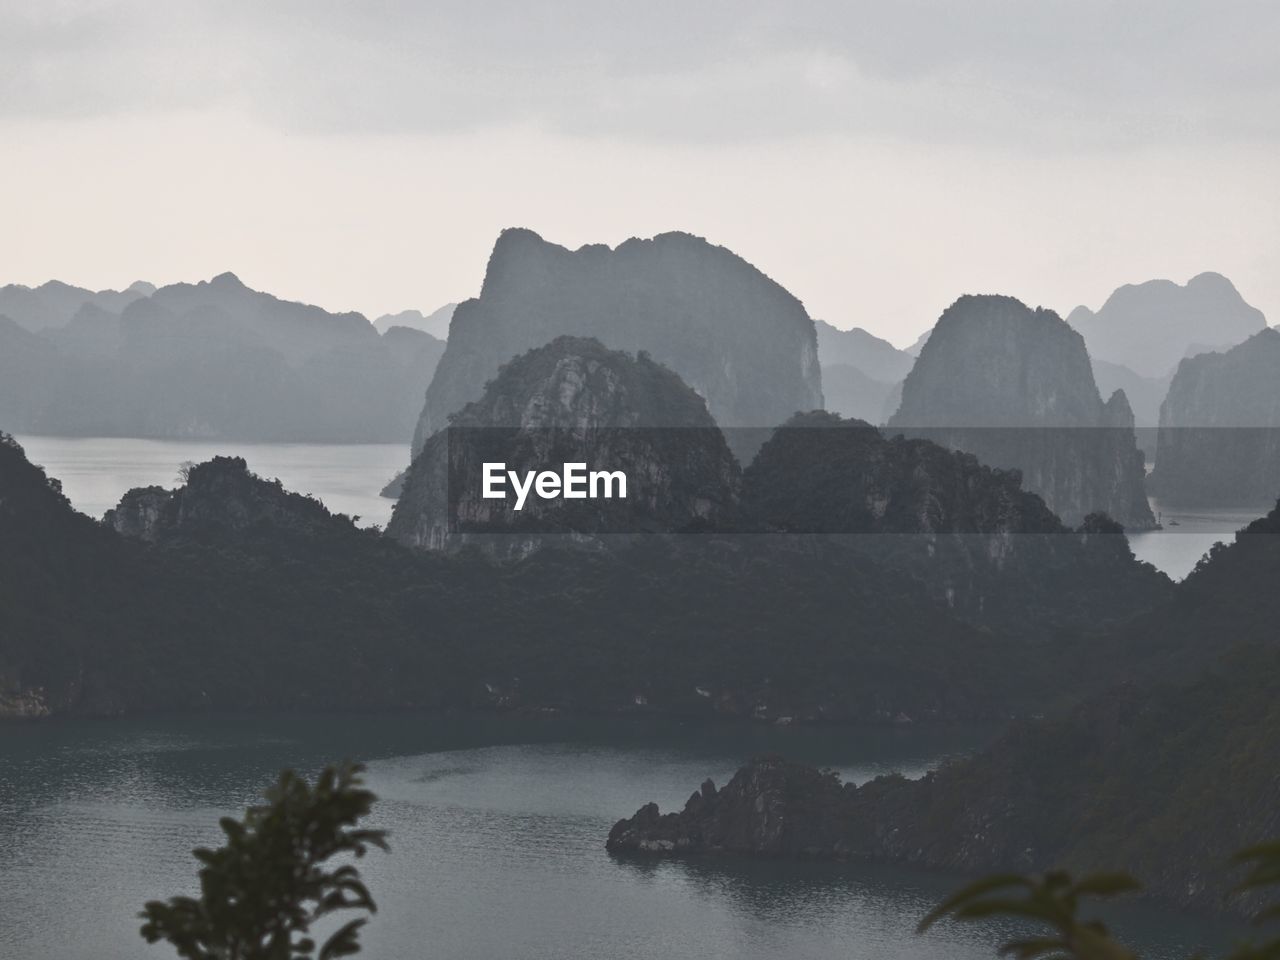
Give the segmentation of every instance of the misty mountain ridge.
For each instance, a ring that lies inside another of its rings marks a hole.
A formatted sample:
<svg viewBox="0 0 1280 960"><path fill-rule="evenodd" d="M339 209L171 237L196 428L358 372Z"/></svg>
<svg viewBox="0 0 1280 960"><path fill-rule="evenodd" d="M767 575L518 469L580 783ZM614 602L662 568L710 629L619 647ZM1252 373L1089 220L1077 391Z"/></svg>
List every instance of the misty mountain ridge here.
<svg viewBox="0 0 1280 960"><path fill-rule="evenodd" d="M121 291L111 290L93 291L56 280L51 280L37 287L10 284L0 288L0 316L8 317L21 327L31 332L37 332L66 325L82 307L89 305L110 313L119 313L130 303L154 292L155 286L140 280Z"/></svg>
<svg viewBox="0 0 1280 960"><path fill-rule="evenodd" d="M818 319L815 323L817 332L819 361L821 366L825 407L829 411L874 423L882 423L887 416L886 408L898 385L910 370L915 358L910 354L860 328L842 330Z"/></svg>
<svg viewBox="0 0 1280 960"><path fill-rule="evenodd" d="M1231 281L1218 273L1204 272L1182 285L1163 279L1125 285L1114 291L1096 313L1085 306L1076 306L1065 319L1084 337L1093 358L1125 366L1145 378L1160 378L1171 375L1180 361L1192 351L1204 349L1203 345L1234 346L1267 326L1263 313L1245 302Z"/></svg>
<svg viewBox="0 0 1280 960"><path fill-rule="evenodd" d="M1268 327L1226 352L1211 352L1184 359L1179 365L1161 409L1155 465L1149 482L1153 493L1169 503L1251 506L1270 502L1280 494L1280 331Z"/></svg>
<svg viewBox="0 0 1280 960"><path fill-rule="evenodd" d="M426 315L417 310L407 310L394 314L384 314L373 321L373 326L380 333L384 333L389 329L396 326L422 331L442 341L448 340L449 328L453 313L457 306L457 303L448 303Z"/></svg>
<svg viewBox="0 0 1280 960"><path fill-rule="evenodd" d="M51 434L328 442L395 442L409 437L444 343L421 331L399 328L382 337L360 313L334 314L315 306L287 301L246 287L232 272L205 281L154 288L139 282L124 293L95 294L52 281L38 288L4 288L11 304L23 309L33 332L17 322L0 326L0 371L8 382L0 391L0 421L14 431Z"/></svg>
<svg viewBox="0 0 1280 960"><path fill-rule="evenodd" d="M904 385L901 405L889 421L890 430L928 438L954 449L966 450L993 467L1020 469L1026 489L1038 494L1070 526L1078 525L1087 514L1102 511L1129 529L1146 529L1155 525L1143 488L1143 456L1136 446L1133 414L1123 391L1117 391L1104 403L1099 393L1083 338L1054 312L1043 308L1031 309L1012 297L965 295L948 308L935 325Z"/></svg>
<svg viewBox="0 0 1280 960"><path fill-rule="evenodd" d="M686 233L664 233L647 240L631 239L612 249L597 243L573 251L546 241L529 229L505 229L493 247L480 296L459 305L453 316L448 344L429 389L414 440L414 454L456 412L480 395L484 384L511 358L563 335L594 337L611 350L648 351L656 361L670 367L704 398L720 426L767 426L779 424L796 411L822 406L815 326L800 301L756 268L728 250Z"/></svg>

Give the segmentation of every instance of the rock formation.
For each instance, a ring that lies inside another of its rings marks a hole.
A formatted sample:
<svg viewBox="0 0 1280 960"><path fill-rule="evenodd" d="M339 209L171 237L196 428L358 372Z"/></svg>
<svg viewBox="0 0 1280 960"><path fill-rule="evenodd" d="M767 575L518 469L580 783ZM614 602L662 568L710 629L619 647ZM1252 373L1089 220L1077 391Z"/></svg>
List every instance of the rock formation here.
<svg viewBox="0 0 1280 960"><path fill-rule="evenodd" d="M1097 602L1090 616L1108 617L1103 609L1121 611L1138 598L1155 604L1168 587L1166 578L1135 562L1122 530L1101 513L1088 516L1076 530L1068 530L1039 497L1022 489L1019 471L988 468L971 454L947 449L927 439L887 436L864 422L844 420L830 413L816 412L795 417L774 433L745 472L742 517L756 529L775 534L824 534L890 568L911 571L940 603L977 623L1014 628L1027 609L1054 610L1057 623L1071 623L1078 614L1070 597L1086 592Z"/></svg>
<svg viewBox="0 0 1280 960"><path fill-rule="evenodd" d="M611 349L649 352L654 360L671 368L705 399L709 410L722 427L774 427L795 412L823 406L814 326L800 301L732 252L685 233L665 233L648 240L631 239L612 249L596 244L572 251L545 241L530 230L509 229L500 234L491 256L480 296L459 305L452 319L448 344L429 389L414 440L414 454L466 404L479 398L484 385L510 358L564 335L595 337Z"/></svg>
<svg viewBox="0 0 1280 960"><path fill-rule="evenodd" d="M178 533L190 538L208 537L212 534L241 531L265 524L277 531L331 532L336 528L347 529L353 526L347 517L332 514L317 499L285 490L279 481L263 480L249 471L245 459L238 457L214 457L209 461L186 468L183 486L172 490L156 487L138 488L128 491L113 510L107 512L103 523L124 536L153 542Z"/></svg>
<svg viewBox="0 0 1280 960"><path fill-rule="evenodd" d="M480 396L453 417L450 428L433 434L411 467L387 532L407 546L438 549L476 541L475 534L518 534L501 542L506 552L529 553L546 533L597 534L679 530L694 522L712 523L729 517L734 508L740 480L739 468L703 400L674 373L642 352L634 357L588 338L560 337L505 364ZM565 462L583 462L590 470L624 471L630 486L625 500L530 501L517 513L506 500L482 499L480 469L483 461L502 462L515 471L557 469Z"/></svg>
<svg viewBox="0 0 1280 960"><path fill-rule="evenodd" d="M1187 353L1226 347L1242 342L1266 326L1263 314L1245 302L1230 280L1217 273L1205 272L1180 285L1168 280L1155 280L1119 287L1096 313L1080 305L1067 316L1067 322L1084 337L1092 358L1127 367L1146 378L1167 377Z"/></svg>
<svg viewBox="0 0 1280 960"><path fill-rule="evenodd" d="M1280 493L1280 331L1268 327L1225 353L1206 353L1181 361L1161 409L1156 462L1150 481L1152 493L1166 503L1206 507L1221 506L1255 506L1271 503Z"/></svg>
<svg viewBox="0 0 1280 960"><path fill-rule="evenodd" d="M1150 528L1155 523L1145 497L1143 457L1135 442L1133 414L1123 393L1118 391L1104 404L1098 392L1082 337L1050 310L1032 310L1011 297L965 295L943 313L905 382L901 405L889 422L889 430L927 437L952 448L966 450L993 467L1020 469L1025 487L1038 495L1070 526L1077 526L1089 513L1104 512L1130 530Z"/></svg>
<svg viewBox="0 0 1280 960"><path fill-rule="evenodd" d="M973 454L950 450L928 440L885 436L871 424L817 411L794 417L775 432L745 473L744 511L772 532L886 534L1000 534L1063 533L1066 529L1040 498L1021 489L1019 473L984 467Z"/></svg>

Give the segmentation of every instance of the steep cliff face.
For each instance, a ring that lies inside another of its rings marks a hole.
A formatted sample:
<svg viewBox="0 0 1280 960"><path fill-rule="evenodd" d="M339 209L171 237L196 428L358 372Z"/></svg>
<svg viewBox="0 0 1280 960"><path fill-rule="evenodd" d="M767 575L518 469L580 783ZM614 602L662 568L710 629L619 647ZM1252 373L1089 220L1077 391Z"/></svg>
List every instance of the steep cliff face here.
<svg viewBox="0 0 1280 960"><path fill-rule="evenodd" d="M649 240L632 239L613 249L598 244L571 251L547 242L527 229L504 230L493 249L480 297L458 305L451 322L448 345L428 391L412 448L415 456L432 434L447 425L449 416L480 396L483 385L511 358L562 335L593 336L612 349L643 350L676 372L705 399L720 426L772 427L795 412L823 405L814 326L798 299L730 251L684 233L666 233Z"/></svg>
<svg viewBox="0 0 1280 960"><path fill-rule="evenodd" d="M1280 493L1280 331L1268 328L1224 353L1206 353L1181 361L1161 410L1156 462L1150 481L1153 493L1167 502L1203 506L1250 506L1269 503Z"/></svg>
<svg viewBox="0 0 1280 960"><path fill-rule="evenodd" d="M119 601L126 579L110 534L86 517L72 511L59 483L27 460L22 447L8 434L0 431L0 720L37 718L64 711L84 698L87 663L95 654L93 643L109 627L108 609Z"/></svg>
<svg viewBox="0 0 1280 960"><path fill-rule="evenodd" d="M1131 530L1151 528L1155 521L1145 498L1143 457L1136 445L1132 412L1120 391L1105 404L1099 396L1083 339L1052 311L1029 308L1011 297L966 295L941 316L904 385L901 404L888 427L970 452L991 466L1020 469L1025 487L1038 495L1069 525L1076 526L1091 512L1104 512Z"/></svg>
<svg viewBox="0 0 1280 960"><path fill-rule="evenodd" d="M643 353L635 357L586 338L562 337L511 360L485 388L482 396L454 416L449 430L434 433L411 467L388 529L389 535L412 547L439 549L476 541L474 536L502 533L529 534L503 542L503 549L527 554L545 533L591 534L678 530L694 522L716 523L732 514L740 481L739 467L704 403L677 375ZM543 501L534 497L518 512L505 500L482 499L481 466L485 462L502 462L515 472L555 469L568 462L584 462L589 470L623 471L629 485L626 498Z"/></svg>
<svg viewBox="0 0 1280 960"><path fill-rule="evenodd" d="M1081 305L1067 316L1067 322L1083 336L1094 359L1122 365L1147 378L1166 377L1189 352L1226 347L1240 343L1266 326L1263 313L1245 302L1230 280L1218 273L1205 272L1180 285L1166 279L1119 287L1096 313Z"/></svg>

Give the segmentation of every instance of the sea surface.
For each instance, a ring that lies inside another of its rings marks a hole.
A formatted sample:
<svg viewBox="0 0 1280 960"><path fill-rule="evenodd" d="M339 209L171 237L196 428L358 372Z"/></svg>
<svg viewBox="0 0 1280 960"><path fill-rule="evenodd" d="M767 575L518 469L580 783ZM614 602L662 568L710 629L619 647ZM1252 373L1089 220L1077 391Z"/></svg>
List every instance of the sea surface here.
<svg viewBox="0 0 1280 960"><path fill-rule="evenodd" d="M358 517L360 526L386 525L394 502L378 495L387 482L408 465L409 444L290 444L114 438L75 438L22 435L17 437L31 461L44 467L48 475L61 480L65 494L76 509L97 519L116 506L121 496L131 488L155 485L170 488L180 484L178 472L184 462L199 463L218 455L244 457L250 470L267 479L279 479L288 490L317 497L332 511Z"/></svg>
<svg viewBox="0 0 1280 960"><path fill-rule="evenodd" d="M408 444L278 444L225 441L196 441L18 436L30 459L62 482L64 491L77 510L97 518L116 505L121 496L133 487L153 485L175 486L183 462L200 462L218 454L244 456L251 470L268 479L280 479L287 489L316 496L333 511L359 517L359 525L386 525L394 502L378 495L385 483L408 464ZM1164 529L1130 535L1130 542L1136 556L1179 580L1186 576L1215 542L1231 540L1234 531L1268 512L1273 504L1261 504L1252 509L1166 508L1153 499L1151 506L1164 523Z"/></svg>
<svg viewBox="0 0 1280 960"><path fill-rule="evenodd" d="M1269 512L1275 504L1260 504L1253 508L1226 509L1211 507L1165 506L1153 498L1151 504L1153 512L1164 526L1159 530L1129 534L1130 545L1137 559L1150 563L1176 580L1181 580L1194 569L1199 560L1218 542L1232 543L1236 531Z"/></svg>
<svg viewBox="0 0 1280 960"><path fill-rule="evenodd" d="M965 878L909 869L862 865L710 858L654 860L614 858L602 845L612 824L650 799L672 810L709 775L720 785L750 756L773 751L835 769L857 782L894 770L913 777L985 743L995 731L979 727L808 728L738 725L712 726L663 721L409 715L344 717L260 715L0 725L0 956L8 960L133 960L174 955L139 939L137 913L146 900L196 892L193 846L219 843L218 817L242 812L286 765L310 773L336 758L353 757L369 763L368 783L380 797L369 824L390 830L391 853L374 853L359 865L380 908L364 938L369 960L493 960L499 958L754 960L962 960L991 957L1008 927L943 925L924 937L912 932L921 915ZM1172 960L1226 944L1234 926L1133 905L1110 911L1109 922L1150 960Z"/></svg>

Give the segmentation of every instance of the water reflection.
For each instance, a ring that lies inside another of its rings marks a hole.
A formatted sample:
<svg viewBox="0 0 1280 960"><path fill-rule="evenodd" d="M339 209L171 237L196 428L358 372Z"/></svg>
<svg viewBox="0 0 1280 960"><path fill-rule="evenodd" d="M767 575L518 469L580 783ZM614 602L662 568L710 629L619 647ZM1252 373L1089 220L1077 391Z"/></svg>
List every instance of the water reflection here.
<svg viewBox="0 0 1280 960"><path fill-rule="evenodd" d="M370 761L370 784L380 797L373 824L391 830L392 854L370 858L364 870L382 909L369 930L366 953L372 960L426 956L483 960L494 957L667 958L989 958L998 933L986 928L943 928L926 939L913 936L914 923L958 878L889 867L739 859L621 860L606 853L602 842L613 822L649 800L674 808L709 774L722 783L743 759L772 751L843 770L858 780L894 768L920 770L982 744L995 733L991 728L785 728L650 721L416 716L316 717L296 716L201 717L0 727L0 957L28 960L118 960L167 955L140 942L135 915L144 900L191 890L195 876L191 847L218 840L217 818L252 803L283 765L310 771L342 755ZM1166 913L1138 929L1153 958L1185 955L1178 945L1216 932L1197 920L1182 935Z"/></svg>

